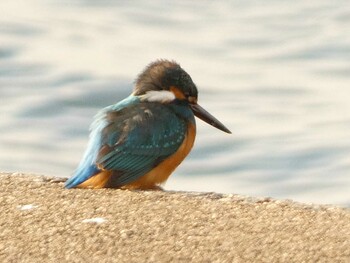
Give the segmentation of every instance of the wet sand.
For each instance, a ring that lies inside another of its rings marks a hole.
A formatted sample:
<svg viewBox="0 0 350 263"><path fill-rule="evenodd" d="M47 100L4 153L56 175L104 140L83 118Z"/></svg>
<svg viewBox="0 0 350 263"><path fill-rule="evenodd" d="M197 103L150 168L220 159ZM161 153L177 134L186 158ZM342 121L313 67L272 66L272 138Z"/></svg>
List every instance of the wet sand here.
<svg viewBox="0 0 350 263"><path fill-rule="evenodd" d="M333 206L308 205L285 200L275 200L268 198L252 198L235 195L225 195L210 193L171 192L149 191L127 191L111 189L92 190L64 189L62 180L56 178L36 175L0 173L1 190L0 195L0 262L350 262L350 210Z"/></svg>

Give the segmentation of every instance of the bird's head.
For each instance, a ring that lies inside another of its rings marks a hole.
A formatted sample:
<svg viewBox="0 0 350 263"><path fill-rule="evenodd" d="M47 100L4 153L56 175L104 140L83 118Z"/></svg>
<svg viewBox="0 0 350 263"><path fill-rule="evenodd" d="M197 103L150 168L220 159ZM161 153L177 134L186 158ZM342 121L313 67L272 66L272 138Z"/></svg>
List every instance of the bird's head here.
<svg viewBox="0 0 350 263"><path fill-rule="evenodd" d="M140 74L136 80L135 87L133 93L136 96L140 96L141 100L150 102L171 103L177 100L183 103L187 103L192 110L194 115L211 125L227 133L231 133L223 124L203 108L197 103L198 95L197 87L192 80L189 74L182 69L179 64L173 61L163 60L157 60L146 67L144 71Z"/></svg>

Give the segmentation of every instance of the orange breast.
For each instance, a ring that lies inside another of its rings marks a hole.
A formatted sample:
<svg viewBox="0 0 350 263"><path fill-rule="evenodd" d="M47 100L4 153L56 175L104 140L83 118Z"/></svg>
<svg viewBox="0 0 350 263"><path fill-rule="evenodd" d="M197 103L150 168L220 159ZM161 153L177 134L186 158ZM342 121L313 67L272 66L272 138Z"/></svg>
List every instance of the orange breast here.
<svg viewBox="0 0 350 263"><path fill-rule="evenodd" d="M79 188L101 188L105 187L105 186L112 175L113 172L111 171L104 170L99 173L93 176L87 180L77 186Z"/></svg>
<svg viewBox="0 0 350 263"><path fill-rule="evenodd" d="M188 154L192 148L194 143L196 132L196 128L194 124L189 123L188 130L183 142L177 151L172 155L166 159L153 169L149 172L137 180L129 184L125 185L120 188L125 189L157 189L160 187L158 185L166 181L170 175L175 169L184 159ZM105 187L113 173L113 171L102 170L101 172L93 176L76 187L80 188L101 188Z"/></svg>
<svg viewBox="0 0 350 263"><path fill-rule="evenodd" d="M184 159L188 154L192 148L194 143L196 133L196 129L195 124L189 123L188 130L183 142L177 151L172 155L166 159L153 169L149 172L137 180L133 182L122 187L124 189L158 189L159 187L158 185L166 181L170 175L175 169Z"/></svg>

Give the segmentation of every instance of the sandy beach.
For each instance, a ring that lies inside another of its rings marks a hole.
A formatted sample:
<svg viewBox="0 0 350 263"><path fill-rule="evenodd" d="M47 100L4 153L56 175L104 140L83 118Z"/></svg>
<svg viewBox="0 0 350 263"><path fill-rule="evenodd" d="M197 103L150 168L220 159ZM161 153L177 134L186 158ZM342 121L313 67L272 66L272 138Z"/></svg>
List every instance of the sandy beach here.
<svg viewBox="0 0 350 263"><path fill-rule="evenodd" d="M112 189L92 190L64 189L62 179L44 176L15 173L0 173L1 192L0 197L0 262L350 262L350 209L326 205L313 205L297 203L287 200L274 200L270 198L253 198L234 195L226 195L210 193L171 192L149 191L127 191Z"/></svg>

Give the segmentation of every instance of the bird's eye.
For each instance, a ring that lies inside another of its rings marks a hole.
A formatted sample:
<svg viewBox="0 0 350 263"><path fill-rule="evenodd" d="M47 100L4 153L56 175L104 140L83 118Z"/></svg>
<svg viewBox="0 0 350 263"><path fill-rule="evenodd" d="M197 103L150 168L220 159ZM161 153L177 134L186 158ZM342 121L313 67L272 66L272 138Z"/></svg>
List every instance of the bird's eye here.
<svg viewBox="0 0 350 263"><path fill-rule="evenodd" d="M185 92L184 95L187 99L190 95L188 92Z"/></svg>

